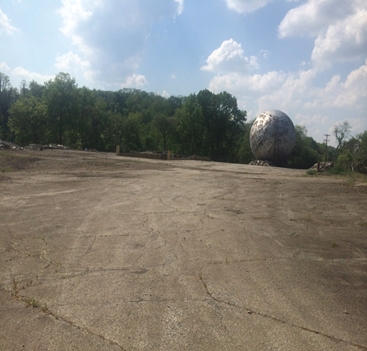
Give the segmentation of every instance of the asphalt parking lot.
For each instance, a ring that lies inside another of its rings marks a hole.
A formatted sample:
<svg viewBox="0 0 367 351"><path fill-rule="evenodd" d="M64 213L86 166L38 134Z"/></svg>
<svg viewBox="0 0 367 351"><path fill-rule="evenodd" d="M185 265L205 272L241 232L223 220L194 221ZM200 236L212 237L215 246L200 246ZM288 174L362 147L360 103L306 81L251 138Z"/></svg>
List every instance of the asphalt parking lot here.
<svg viewBox="0 0 367 351"><path fill-rule="evenodd" d="M325 176L310 177L302 170L196 161L168 161L125 158L110 154L58 150L32 151L3 151L3 162L9 171L0 174L0 350L211 350L367 350L367 195L341 179Z"/></svg>

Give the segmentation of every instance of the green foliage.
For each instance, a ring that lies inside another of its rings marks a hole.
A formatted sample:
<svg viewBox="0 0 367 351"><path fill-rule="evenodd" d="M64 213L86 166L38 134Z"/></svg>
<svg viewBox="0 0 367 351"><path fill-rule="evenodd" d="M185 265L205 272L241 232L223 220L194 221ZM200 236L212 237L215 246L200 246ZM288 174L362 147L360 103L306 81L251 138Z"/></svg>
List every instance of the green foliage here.
<svg viewBox="0 0 367 351"><path fill-rule="evenodd" d="M214 94L207 90L203 90L198 93L196 99L200 109L204 130L203 139L204 137L204 151L211 159L219 161L236 161L239 142L242 136L242 127L246 120L246 112L238 109L236 98L226 92Z"/></svg>
<svg viewBox="0 0 367 351"><path fill-rule="evenodd" d="M9 110L11 106L16 100L18 96L18 91L11 86L10 81L8 76L0 72L0 138L11 139L11 134L8 126L9 114Z"/></svg>
<svg viewBox="0 0 367 351"><path fill-rule="evenodd" d="M336 175L349 175L351 171L350 171L339 164L337 162L328 172L329 174Z"/></svg>
<svg viewBox="0 0 367 351"><path fill-rule="evenodd" d="M318 174L317 170L313 169L308 169L306 172L307 175L313 176L317 176Z"/></svg>
<svg viewBox="0 0 367 351"><path fill-rule="evenodd" d="M364 173L367 173L367 131L366 131L342 143L339 149L337 158L336 165L340 170Z"/></svg>
<svg viewBox="0 0 367 351"><path fill-rule="evenodd" d="M205 129L204 120L201 108L197 101L196 95L192 94L184 102L181 108L176 111L176 117L178 121L177 130L177 141L180 149L175 151L184 155L191 155L195 154L201 156L205 156L204 149L204 137Z"/></svg>
<svg viewBox="0 0 367 351"><path fill-rule="evenodd" d="M167 99L158 95L134 89L125 89L115 92L90 90L86 87L78 88L74 79L68 73L59 73L51 80L42 85L32 81L29 85L23 81L13 106L2 104L1 108L6 110L6 118L0 113L1 135L11 135L19 144L36 143L60 143L73 147L113 151L116 145L121 145L121 151L163 149L186 155L210 156L213 160L237 162L242 157L239 150L245 144L244 139L246 112L238 110L236 98L225 92L215 94L207 90L185 97L171 97ZM2 96L9 95L10 84L8 78L2 74L0 78L0 86L3 92Z"/></svg>
<svg viewBox="0 0 367 351"><path fill-rule="evenodd" d="M351 127L348 121L344 121L343 123L336 124L333 129L333 133L338 143L337 149L340 149L346 141L349 138L350 134Z"/></svg>
<svg viewBox="0 0 367 351"><path fill-rule="evenodd" d="M244 129L243 133L243 137L241 138L239 151L238 154L238 162L242 163L247 164L254 160L254 157L251 150L250 143L250 132L252 124L253 123L246 123L243 128Z"/></svg>
<svg viewBox="0 0 367 351"><path fill-rule="evenodd" d="M295 146L291 154L288 159L288 166L292 168L305 169L312 167L317 162L322 159L322 151L319 144L315 142L313 138L307 136L307 130L305 126L296 125L295 128L297 137Z"/></svg>
<svg viewBox="0 0 367 351"><path fill-rule="evenodd" d="M15 137L16 144L24 145L32 143L41 144L47 142L48 134L47 106L45 105L43 101L32 96L28 97L24 97L16 101L9 110L10 118L8 122L9 129Z"/></svg>
<svg viewBox="0 0 367 351"><path fill-rule="evenodd" d="M157 113L159 114L156 114L153 120L154 127L157 129L161 137L162 144L163 148L163 150L167 150L167 145L168 139L173 130L173 121L169 118L161 113Z"/></svg>
<svg viewBox="0 0 367 351"><path fill-rule="evenodd" d="M51 136L51 141L61 144L64 142L65 132L75 127L75 118L72 118L78 113L77 92L77 86L74 79L68 73L59 73L55 78L55 79L45 83L45 89L44 98L48 109L49 125Z"/></svg>

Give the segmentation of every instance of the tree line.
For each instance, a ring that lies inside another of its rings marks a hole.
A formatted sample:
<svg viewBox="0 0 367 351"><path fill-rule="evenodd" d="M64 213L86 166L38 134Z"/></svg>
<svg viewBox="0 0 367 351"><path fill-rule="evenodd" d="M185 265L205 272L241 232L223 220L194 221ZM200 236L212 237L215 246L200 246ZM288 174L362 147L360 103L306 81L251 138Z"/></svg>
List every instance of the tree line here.
<svg viewBox="0 0 367 351"><path fill-rule="evenodd" d="M171 96L166 98L154 93L150 93L136 89L124 89L113 91L92 90L86 87L78 87L75 80L67 73L59 73L53 79L42 84L33 81L29 83L22 81L19 88L12 87L9 78L0 72L0 139L11 141L20 145L57 143L78 149L95 149L101 151L114 151L117 144L122 152L139 151L170 150L174 153L184 155L208 156L215 161L247 163L253 160L249 142L251 122L247 121L247 112L238 108L237 99L227 92L215 94L206 89L188 96ZM288 167L307 168L323 158L326 145L318 143L308 136L306 127L296 125L297 143L288 161ZM329 153L330 157L338 157L332 149Z"/></svg>
<svg viewBox="0 0 367 351"><path fill-rule="evenodd" d="M0 113L0 137L21 145L32 143L38 144L57 143L80 149L96 149L102 151L113 151L118 144L122 151L170 150L178 154L208 156L213 160L238 162L238 150L245 129L246 113L238 108L236 98L226 92L215 94L205 89L196 94L192 94L187 97L182 96L165 98L159 95L135 89L124 89L117 91L108 91L92 90L85 87L78 88L74 78L66 73L59 73L55 78L41 85L34 81L27 84L23 81L19 90L11 87L8 77L2 74Z"/></svg>

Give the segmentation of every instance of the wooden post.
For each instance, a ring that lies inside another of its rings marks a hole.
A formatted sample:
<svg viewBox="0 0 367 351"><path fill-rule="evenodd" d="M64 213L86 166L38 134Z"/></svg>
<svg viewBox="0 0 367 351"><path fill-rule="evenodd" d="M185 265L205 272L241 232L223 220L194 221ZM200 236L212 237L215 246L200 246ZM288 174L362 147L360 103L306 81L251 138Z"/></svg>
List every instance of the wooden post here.
<svg viewBox="0 0 367 351"><path fill-rule="evenodd" d="M167 156L167 160L170 160L171 155L171 151L169 150L168 149Z"/></svg>
<svg viewBox="0 0 367 351"><path fill-rule="evenodd" d="M120 147L118 144L116 147L116 155L119 155L120 153Z"/></svg>

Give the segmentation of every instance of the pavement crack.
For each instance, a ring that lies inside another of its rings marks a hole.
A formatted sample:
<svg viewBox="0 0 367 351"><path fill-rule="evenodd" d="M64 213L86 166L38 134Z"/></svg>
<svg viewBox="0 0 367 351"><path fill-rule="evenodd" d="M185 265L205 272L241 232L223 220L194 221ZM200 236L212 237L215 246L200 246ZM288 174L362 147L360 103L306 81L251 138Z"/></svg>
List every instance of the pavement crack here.
<svg viewBox="0 0 367 351"><path fill-rule="evenodd" d="M95 305L108 306L114 306L126 304L151 304L174 303L184 303L197 302L201 303L210 300L207 298L181 298L183 299L175 298L135 298L137 299L125 300L120 300L122 299L111 301L106 301L95 303ZM78 302L76 303L55 304L54 306L60 307L83 306L88 306L91 304L87 303Z"/></svg>
<svg viewBox="0 0 367 351"><path fill-rule="evenodd" d="M245 310L248 314L252 315L256 315L261 317L270 319L276 322L288 325L295 328L308 332L325 337L336 342L344 343L358 348L361 350L367 351L367 346L358 344L350 341L346 340L330 335L324 333L313 329L301 326L283 319L278 318L269 314L259 311L254 310L248 307L242 306L230 301L226 301L216 297L214 295L209 289L207 284L200 273L199 278L204 288L207 295L214 301L218 303Z"/></svg>
<svg viewBox="0 0 367 351"><path fill-rule="evenodd" d="M92 249L96 241L97 237L96 234L93 238L92 242L91 243L87 249L85 253L85 255L89 253Z"/></svg>
<svg viewBox="0 0 367 351"><path fill-rule="evenodd" d="M46 315L48 315L55 319L55 320L63 322L67 324L72 327L85 332L85 333L93 335L97 337L102 340L107 342L114 346L119 347L121 351L127 351L125 348L116 342L100 334L93 332L90 328L80 326L76 323L62 316L55 313L47 307L47 304L43 305L38 301L36 299L21 295L19 292L18 283L13 278L13 285L11 293L11 296L17 300L22 301L27 307L31 307L38 310Z"/></svg>
<svg viewBox="0 0 367 351"><path fill-rule="evenodd" d="M159 200L162 204L163 205L168 208L175 211L175 212L179 212L180 211L172 206L170 206L164 203L161 197L158 197Z"/></svg>
<svg viewBox="0 0 367 351"><path fill-rule="evenodd" d="M48 243L47 242L44 238L41 238L44 244L40 251L40 256L39 256L41 260L43 260L47 262L47 264L45 268L49 267L52 263L52 262L47 256Z"/></svg>
<svg viewBox="0 0 367 351"><path fill-rule="evenodd" d="M213 300L219 303L228 305L233 307L242 308L242 306L239 306L234 303L233 303L229 301L225 301L215 297L209 290L208 287L203 278L202 275L199 275L199 278L208 296Z"/></svg>
<svg viewBox="0 0 367 351"><path fill-rule="evenodd" d="M79 272L75 272L65 273L61 276L61 279L70 279L91 274L97 274L109 272L122 272L128 274L142 274L147 273L148 269L144 267L138 267L134 268L130 267L110 268L101 268L89 269L89 267L88 267L84 270Z"/></svg>
<svg viewBox="0 0 367 351"><path fill-rule="evenodd" d="M225 260L226 261L220 260L209 262L207 263L211 265L229 264L238 263L255 262L260 261L264 262L265 261L281 261L288 260L291 258L289 257L272 257L268 258L259 258L245 259Z"/></svg>

